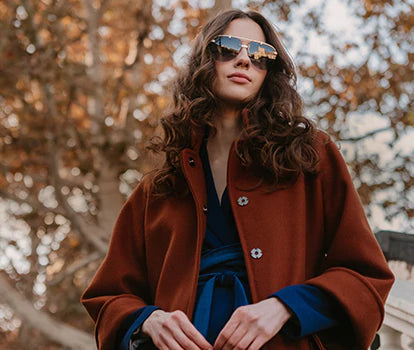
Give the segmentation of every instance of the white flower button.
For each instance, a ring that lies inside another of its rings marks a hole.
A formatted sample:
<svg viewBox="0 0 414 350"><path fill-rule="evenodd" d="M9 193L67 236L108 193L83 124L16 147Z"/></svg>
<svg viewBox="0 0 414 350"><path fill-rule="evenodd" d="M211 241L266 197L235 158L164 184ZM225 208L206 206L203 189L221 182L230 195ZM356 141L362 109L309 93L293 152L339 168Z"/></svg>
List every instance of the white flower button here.
<svg viewBox="0 0 414 350"><path fill-rule="evenodd" d="M253 248L250 253L251 255L254 259L258 259L262 257L263 254L261 249L259 248Z"/></svg>
<svg viewBox="0 0 414 350"><path fill-rule="evenodd" d="M244 206L248 204L248 198L246 196L242 196L238 198L237 201L238 205L240 206Z"/></svg>

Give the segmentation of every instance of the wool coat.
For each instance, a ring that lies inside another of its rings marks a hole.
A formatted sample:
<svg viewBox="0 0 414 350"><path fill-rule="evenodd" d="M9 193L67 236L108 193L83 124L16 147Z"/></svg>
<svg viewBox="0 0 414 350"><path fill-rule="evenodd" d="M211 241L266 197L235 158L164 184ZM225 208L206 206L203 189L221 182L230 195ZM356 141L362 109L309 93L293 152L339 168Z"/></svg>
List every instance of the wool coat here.
<svg viewBox="0 0 414 350"><path fill-rule="evenodd" d="M315 142L320 159L317 175L302 174L293 185L269 193L265 184L250 190L259 180L254 172L244 167L235 152L235 141L231 146L228 159L227 176L228 193L242 247L253 303L258 302L284 287L302 283L322 288L337 300L347 318L340 326L297 340L291 340L278 333L263 347L268 350L345 349L368 349L383 320L385 300L394 280L379 246L369 226L359 197L354 187L345 162L337 146L326 133L319 130ZM194 131L191 146L180 153L182 170L190 193L183 198L172 196L165 199L154 198L150 193L150 176L145 176L123 206L115 224L108 252L91 283L80 299L95 322L95 335L99 350L115 350L122 322L136 310L147 305L157 305L166 311L181 310L192 320L199 272L201 250L206 229L207 200L205 178L199 152L202 136Z"/></svg>

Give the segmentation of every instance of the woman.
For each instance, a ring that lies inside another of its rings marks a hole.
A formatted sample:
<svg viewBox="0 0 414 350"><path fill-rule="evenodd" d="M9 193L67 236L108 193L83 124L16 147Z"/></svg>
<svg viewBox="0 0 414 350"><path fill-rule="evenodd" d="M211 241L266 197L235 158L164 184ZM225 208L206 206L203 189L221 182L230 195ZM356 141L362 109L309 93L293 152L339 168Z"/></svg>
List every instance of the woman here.
<svg viewBox="0 0 414 350"><path fill-rule="evenodd" d="M153 141L152 149L164 151L166 158L164 166L144 178L124 205L115 225L108 254L82 298L82 302L96 323L96 338L99 349L157 348L164 349L322 349L367 349L382 322L386 297L393 282L393 276L369 227L343 158L334 143L310 121L302 116L302 102L296 91L294 66L270 23L258 13L230 10L221 13L206 24L196 39L187 67L176 79L174 93L174 109L161 120L165 135L159 143Z"/></svg>

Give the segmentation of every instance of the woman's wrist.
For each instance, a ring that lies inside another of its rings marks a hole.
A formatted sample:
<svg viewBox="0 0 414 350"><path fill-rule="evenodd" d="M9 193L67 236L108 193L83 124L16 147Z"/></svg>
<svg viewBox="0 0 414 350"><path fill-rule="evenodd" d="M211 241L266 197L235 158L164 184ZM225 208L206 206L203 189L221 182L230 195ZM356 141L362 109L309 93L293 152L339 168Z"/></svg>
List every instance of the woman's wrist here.
<svg viewBox="0 0 414 350"><path fill-rule="evenodd" d="M144 332L143 333L142 326L141 324L135 331L134 331L131 337L131 339L138 339L136 338L144 339L148 337L149 339L149 335Z"/></svg>
<svg viewBox="0 0 414 350"><path fill-rule="evenodd" d="M164 311L159 309L154 311L153 311L149 317L142 323L140 331L143 334L150 336L149 332L149 328L151 328L151 324L155 317L156 319L162 311L163 313Z"/></svg>
<svg viewBox="0 0 414 350"><path fill-rule="evenodd" d="M293 311L282 302L279 298L275 297L272 297L268 299L275 307L276 313L281 317L283 322L285 323L294 315Z"/></svg>

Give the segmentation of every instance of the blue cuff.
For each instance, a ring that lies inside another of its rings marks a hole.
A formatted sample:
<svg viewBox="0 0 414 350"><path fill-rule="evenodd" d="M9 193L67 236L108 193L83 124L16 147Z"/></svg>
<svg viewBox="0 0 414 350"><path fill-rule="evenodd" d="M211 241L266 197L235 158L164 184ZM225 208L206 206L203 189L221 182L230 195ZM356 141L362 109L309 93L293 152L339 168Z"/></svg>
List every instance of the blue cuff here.
<svg viewBox="0 0 414 350"><path fill-rule="evenodd" d="M291 338L299 338L338 325L342 311L339 305L334 298L324 291L317 287L303 284L299 284L286 287L268 297L276 297L288 307L295 315L282 327L282 332Z"/></svg>
<svg viewBox="0 0 414 350"><path fill-rule="evenodd" d="M146 306L137 310L131 315L127 318L133 320L131 324L125 333L121 341L121 343L119 347L120 350L129 350L129 345L130 339L135 330L142 325L145 320L149 317L152 312L160 308L156 306L150 305L151 306Z"/></svg>

